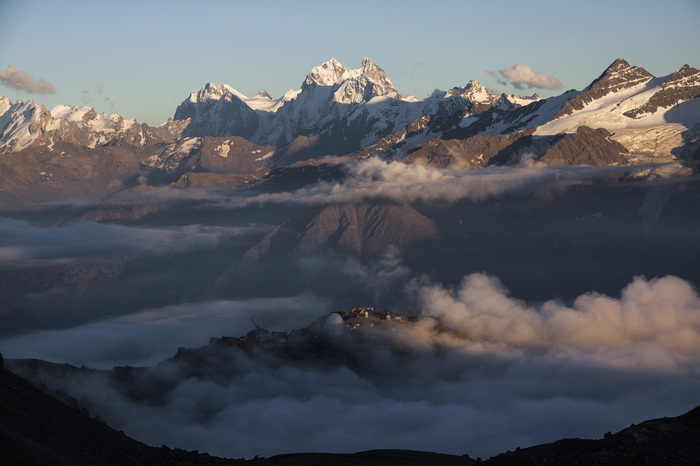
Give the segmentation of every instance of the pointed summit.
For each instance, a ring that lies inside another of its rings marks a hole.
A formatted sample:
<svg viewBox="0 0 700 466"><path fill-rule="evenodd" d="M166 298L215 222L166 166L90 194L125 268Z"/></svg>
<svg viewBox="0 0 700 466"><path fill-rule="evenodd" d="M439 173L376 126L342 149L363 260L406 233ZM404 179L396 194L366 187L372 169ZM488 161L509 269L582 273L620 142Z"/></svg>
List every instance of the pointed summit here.
<svg viewBox="0 0 700 466"><path fill-rule="evenodd" d="M597 88L600 89L604 87L610 89L609 92L617 91L634 86L640 83L645 82L654 77L652 74L640 67L632 66L624 59L618 58L605 70L603 74L590 85L589 89Z"/></svg>
<svg viewBox="0 0 700 466"><path fill-rule="evenodd" d="M272 98L269 93L265 90L261 90L261 91L257 93L255 97L261 98L272 99Z"/></svg>
<svg viewBox="0 0 700 466"><path fill-rule="evenodd" d="M645 83L655 77L650 73L640 67L632 66L624 59L618 58L595 80L582 92L566 103L557 114L557 117L567 115L584 108L586 104L599 99L611 93L620 92Z"/></svg>
<svg viewBox="0 0 700 466"><path fill-rule="evenodd" d="M482 84L475 80L471 80L463 87L455 87L444 93L444 98L453 97L461 97L470 102L470 111L473 113L480 113L498 104L499 100L499 97L490 93Z"/></svg>
<svg viewBox="0 0 700 466"><path fill-rule="evenodd" d="M399 93L394 88L385 71L369 58L363 58L360 68L352 70L347 69L334 58L312 69L302 86L303 90L315 85L321 86L334 87L332 102L347 103L357 103L366 102L377 96L385 96L393 98L399 98Z"/></svg>
<svg viewBox="0 0 700 466"><path fill-rule="evenodd" d="M470 80L465 87L465 90L479 91L484 90L484 88L482 84L476 80Z"/></svg>
<svg viewBox="0 0 700 466"><path fill-rule="evenodd" d="M369 58L365 57L363 60L359 69L359 74L374 82L378 83L383 82L388 82L393 89L393 85L389 79L385 71Z"/></svg>
<svg viewBox="0 0 700 466"><path fill-rule="evenodd" d="M210 136L233 136L250 137L258 127L259 118L247 102L252 100L226 84L220 86L210 82L197 92L192 92L187 100L183 101L177 108L173 120L192 120L182 134L187 137Z"/></svg>
<svg viewBox="0 0 700 466"><path fill-rule="evenodd" d="M667 78L661 89L657 92L642 106L624 113L624 115L633 118L637 118L645 114L653 114L660 108L669 108L681 102L700 97L700 70L694 68L686 64Z"/></svg>
<svg viewBox="0 0 700 466"><path fill-rule="evenodd" d="M304 83L306 86L314 84L324 86L331 86L342 83L347 78L348 70L334 58L333 58L319 66L312 68Z"/></svg>
<svg viewBox="0 0 700 466"><path fill-rule="evenodd" d="M12 103L9 98L2 96L0 96L0 116L2 116L12 105Z"/></svg>
<svg viewBox="0 0 700 466"><path fill-rule="evenodd" d="M208 100L219 100L223 99L227 100L231 100L234 96L240 99L246 99L246 96L237 91L229 85L225 84L219 86L211 82L209 82L202 87L198 92L192 92L190 95L189 101L194 103L197 102L204 102Z"/></svg>
<svg viewBox="0 0 700 466"><path fill-rule="evenodd" d="M354 103L367 102L375 97L382 96L393 98L399 98L399 94L388 77L385 71L374 62L368 58L364 58L359 69L349 70L345 79L334 94L333 99L334 102L348 103Z"/></svg>
<svg viewBox="0 0 700 466"><path fill-rule="evenodd" d="M376 70L383 71L378 65L369 58L367 57L366 57L362 60L360 68L361 72L365 73Z"/></svg>
<svg viewBox="0 0 700 466"><path fill-rule="evenodd" d="M663 87L666 88L682 87L687 88L695 88L700 86L700 70L697 69L685 64L668 78L664 83ZM692 98L697 96L693 96Z"/></svg>
<svg viewBox="0 0 700 466"><path fill-rule="evenodd" d="M612 72L618 72L631 67L630 66L629 64L625 59L621 58L617 58L606 70L603 74L603 75L608 74Z"/></svg>

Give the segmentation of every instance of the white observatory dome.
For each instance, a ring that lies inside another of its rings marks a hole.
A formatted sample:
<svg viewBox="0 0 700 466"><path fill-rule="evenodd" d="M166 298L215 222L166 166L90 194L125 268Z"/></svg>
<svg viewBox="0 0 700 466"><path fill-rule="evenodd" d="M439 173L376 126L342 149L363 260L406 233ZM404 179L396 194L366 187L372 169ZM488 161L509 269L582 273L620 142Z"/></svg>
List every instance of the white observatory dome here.
<svg viewBox="0 0 700 466"><path fill-rule="evenodd" d="M341 315L337 313L331 313L327 316L326 321L325 320L326 325L341 325L343 324L343 320Z"/></svg>

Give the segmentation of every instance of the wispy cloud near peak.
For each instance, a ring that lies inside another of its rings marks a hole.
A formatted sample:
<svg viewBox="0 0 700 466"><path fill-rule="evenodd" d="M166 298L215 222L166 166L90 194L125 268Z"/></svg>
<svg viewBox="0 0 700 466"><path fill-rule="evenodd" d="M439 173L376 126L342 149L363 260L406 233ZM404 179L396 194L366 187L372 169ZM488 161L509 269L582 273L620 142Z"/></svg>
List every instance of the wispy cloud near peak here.
<svg viewBox="0 0 700 466"><path fill-rule="evenodd" d="M36 80L23 70L17 70L14 65L9 65L6 70L0 70L0 83L8 87L29 93L43 95L55 94L56 91L53 85L52 85L43 79Z"/></svg>
<svg viewBox="0 0 700 466"><path fill-rule="evenodd" d="M542 72L536 73L526 64L517 64L505 67L498 72L504 78L511 80L511 85L517 89L531 88L550 89L560 89L562 86L559 80L555 77L549 76Z"/></svg>

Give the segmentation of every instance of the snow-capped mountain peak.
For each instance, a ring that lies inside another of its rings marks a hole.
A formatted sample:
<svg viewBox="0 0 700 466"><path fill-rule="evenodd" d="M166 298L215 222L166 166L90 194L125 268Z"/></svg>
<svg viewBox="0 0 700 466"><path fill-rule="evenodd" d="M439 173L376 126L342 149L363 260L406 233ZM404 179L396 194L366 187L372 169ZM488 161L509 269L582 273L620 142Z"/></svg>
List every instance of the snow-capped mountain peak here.
<svg viewBox="0 0 700 466"><path fill-rule="evenodd" d="M667 89L681 88L694 89L696 93L699 87L700 89L700 70L697 69L685 64L668 78L664 83L663 87Z"/></svg>
<svg viewBox="0 0 700 466"><path fill-rule="evenodd" d="M603 76L607 75L611 75L611 74L624 72L626 70L631 68L630 64L626 60L622 58L618 58L604 71Z"/></svg>
<svg viewBox="0 0 700 466"><path fill-rule="evenodd" d="M7 108L4 107L10 100L0 97L0 153L16 152L34 145L45 144L51 146L56 141L60 140L73 142L92 148L122 137L134 138L139 135L138 140L143 143L144 138L135 119L125 119L117 114L98 114L92 106L77 106L57 105L50 112L43 106L38 106L31 100L27 102L18 101Z"/></svg>
<svg viewBox="0 0 700 466"><path fill-rule="evenodd" d="M298 90L289 89L283 96L280 100L283 102L287 102L292 100L296 98L301 92L301 89L296 89Z"/></svg>
<svg viewBox="0 0 700 466"><path fill-rule="evenodd" d="M700 97L700 70L693 68L686 64L667 78L664 82L660 90L653 95L644 105L626 112L625 116L636 119L647 115L656 113L660 109L669 108L679 103Z"/></svg>
<svg viewBox="0 0 700 466"><path fill-rule="evenodd" d="M16 152L32 145L39 137L42 129L46 127L47 122L52 118L43 106L38 106L31 100L24 102L19 100L6 108L2 115L0 115L0 153ZM5 106L9 99L0 102L0 105Z"/></svg>
<svg viewBox="0 0 700 466"><path fill-rule="evenodd" d="M388 78L384 70L380 68L377 64L370 59L366 57L363 60L359 69L359 75L363 75L372 80L377 82L384 81L388 81Z"/></svg>
<svg viewBox="0 0 700 466"><path fill-rule="evenodd" d="M133 119L125 119L119 115L114 113L110 114L98 114L94 108L89 106L75 106L57 105L50 112L51 117L55 120L63 120L76 123L79 128L84 128L96 132L110 133L123 131L128 129L137 122ZM59 126L59 122L54 121L51 125L49 129L55 129Z"/></svg>
<svg viewBox="0 0 700 466"><path fill-rule="evenodd" d="M446 94L453 96L461 96L474 103L491 103L498 99L498 97L489 92L482 84L475 80L471 80L462 88L453 88Z"/></svg>
<svg viewBox="0 0 700 466"><path fill-rule="evenodd" d="M220 86L210 82L203 87L198 91L190 93L189 101L194 103L199 102L204 102L208 100L219 100L223 99L230 100L234 96L242 100L246 99L247 97L230 86L226 84L220 85Z"/></svg>
<svg viewBox="0 0 700 466"><path fill-rule="evenodd" d="M513 94L507 94L503 93L498 100L499 104L499 108L506 110L515 109L523 107L528 105L534 102L541 100L538 94L534 94L531 96L521 96Z"/></svg>
<svg viewBox="0 0 700 466"><path fill-rule="evenodd" d="M636 87L641 86L649 82L654 76L641 67L632 66L624 59L618 58L595 80L583 91L574 98L567 102L558 113L556 117L561 117L583 109L592 102L600 99L610 94L614 94L627 91Z"/></svg>
<svg viewBox="0 0 700 466"><path fill-rule="evenodd" d="M6 112L12 105L12 103L9 98L2 96L0 96L0 116Z"/></svg>
<svg viewBox="0 0 700 466"><path fill-rule="evenodd" d="M483 86L481 83L476 80L470 80L464 88L465 90L469 90L473 92L488 92Z"/></svg>
<svg viewBox="0 0 700 466"><path fill-rule="evenodd" d="M348 70L334 58L322 64L311 69L304 83L307 86L314 84L322 86L331 86L341 84L348 76L349 70Z"/></svg>
<svg viewBox="0 0 700 466"><path fill-rule="evenodd" d="M605 87L611 92L630 88L647 81L655 76L640 67L632 66L624 59L619 58L609 66L601 76L589 86L589 90L595 87Z"/></svg>
<svg viewBox="0 0 700 466"><path fill-rule="evenodd" d="M342 103L356 103L367 102L374 97L383 96L394 98L399 98L400 96L389 79L385 71L369 58L365 57L359 68L351 70L347 69L334 58L316 67L312 68L301 88L306 89L314 85L320 86L335 87L332 101Z"/></svg>

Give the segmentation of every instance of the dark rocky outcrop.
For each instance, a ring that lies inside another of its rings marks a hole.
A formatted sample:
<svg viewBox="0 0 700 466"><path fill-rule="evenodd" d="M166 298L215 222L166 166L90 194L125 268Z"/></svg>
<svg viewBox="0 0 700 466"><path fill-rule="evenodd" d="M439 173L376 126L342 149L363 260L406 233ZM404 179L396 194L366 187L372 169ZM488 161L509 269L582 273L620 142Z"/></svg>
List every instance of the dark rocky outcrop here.
<svg viewBox="0 0 700 466"><path fill-rule="evenodd" d="M599 166L622 165L628 164L626 156L628 152L620 143L610 140L611 133L602 128L594 129L581 125L573 135L564 138L553 145L539 160L550 165L582 165Z"/></svg>
<svg viewBox="0 0 700 466"><path fill-rule="evenodd" d="M81 411L62 402L6 369L0 367L0 465L34 465L41 464L64 465L88 464L92 465L195 464L224 465L247 464L244 460L228 460L177 449L151 447L130 438Z"/></svg>
<svg viewBox="0 0 700 466"><path fill-rule="evenodd" d="M655 465L700 465L700 406L685 414L674 418L665 418L646 421L637 425L633 425L615 434L606 433L603 439L592 440L574 439L564 439L553 443L535 446L501 454L482 463L489 466L530 466L546 464L569 465L616 465L620 466Z"/></svg>
<svg viewBox="0 0 700 466"><path fill-rule="evenodd" d="M476 135L463 139L456 137L452 137L448 134L441 138L435 138L415 148L402 160L406 163L416 163L439 168L482 168L497 161L501 164L508 163L515 154L521 149L531 148L532 142L530 137L533 131L529 130L514 133L490 135Z"/></svg>

